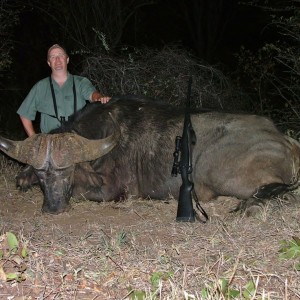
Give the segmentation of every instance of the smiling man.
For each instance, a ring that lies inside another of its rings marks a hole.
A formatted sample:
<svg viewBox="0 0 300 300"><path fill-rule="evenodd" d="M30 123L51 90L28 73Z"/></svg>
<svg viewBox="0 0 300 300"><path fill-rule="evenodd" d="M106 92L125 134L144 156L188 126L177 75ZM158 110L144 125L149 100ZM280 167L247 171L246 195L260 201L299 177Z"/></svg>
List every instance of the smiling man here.
<svg viewBox="0 0 300 300"><path fill-rule="evenodd" d="M69 74L68 69L69 57L66 51L62 46L55 44L48 49L47 56L47 62L52 71L50 76L41 80L34 85L27 96L22 103L17 112L20 116L24 128L28 136L35 135L35 130L32 121L35 120L37 112L41 112L40 129L42 133L47 133L61 126L68 118L85 105L87 101L93 102L98 101L105 103L109 101L110 97L105 97L99 92L95 88L87 78L80 76Z"/></svg>

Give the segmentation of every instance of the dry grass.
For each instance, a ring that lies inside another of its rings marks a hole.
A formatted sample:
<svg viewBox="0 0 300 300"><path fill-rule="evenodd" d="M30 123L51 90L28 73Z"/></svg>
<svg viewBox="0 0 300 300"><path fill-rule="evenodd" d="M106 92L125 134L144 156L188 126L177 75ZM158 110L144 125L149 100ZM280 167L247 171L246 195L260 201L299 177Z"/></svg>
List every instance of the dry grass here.
<svg viewBox="0 0 300 300"><path fill-rule="evenodd" d="M227 280L230 290L240 291L236 299L300 299L299 287L300 283L299 273L295 269L296 258L289 260L279 260L279 253L281 240L290 240L293 236L300 237L299 204L287 205L283 201L280 208L268 205L259 216L247 218L241 215L227 213L237 200L223 197L212 203L203 204L211 218L207 224L195 223L175 223L177 205L174 200L159 201L138 199L131 199L121 203L101 203L72 201L72 211L56 216L44 215L40 212L42 201L42 194L38 188L26 193L20 193L15 189L14 176L19 166L9 168L1 167L0 200L0 221L1 235L7 231L14 232L20 241L28 246L27 268L25 272L26 280L20 283L0 281L0 299L134 299L134 295L141 297L135 299L230 299L222 287ZM248 282L253 282L252 295L247 298L245 293Z"/></svg>

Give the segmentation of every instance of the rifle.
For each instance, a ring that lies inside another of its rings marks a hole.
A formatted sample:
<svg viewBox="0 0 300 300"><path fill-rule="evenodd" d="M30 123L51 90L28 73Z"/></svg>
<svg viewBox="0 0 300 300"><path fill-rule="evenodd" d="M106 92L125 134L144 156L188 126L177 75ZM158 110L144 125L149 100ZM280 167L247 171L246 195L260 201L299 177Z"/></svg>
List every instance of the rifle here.
<svg viewBox="0 0 300 300"><path fill-rule="evenodd" d="M192 81L192 77L190 77L188 85L187 101L186 105L186 109L184 121L183 132L182 137L177 136L175 140L175 150L173 154L174 158L174 161L171 174L173 176L177 176L178 172L181 174L182 182L180 189L178 203L177 215L176 220L179 222L195 222L195 212L193 208L192 195L194 184L190 179L189 176L192 172L192 153L191 148L193 143L194 146L196 142L196 136L192 126L189 110L190 108L190 101ZM206 220L208 219L207 214L201 206L194 191L194 193L197 208L201 211Z"/></svg>

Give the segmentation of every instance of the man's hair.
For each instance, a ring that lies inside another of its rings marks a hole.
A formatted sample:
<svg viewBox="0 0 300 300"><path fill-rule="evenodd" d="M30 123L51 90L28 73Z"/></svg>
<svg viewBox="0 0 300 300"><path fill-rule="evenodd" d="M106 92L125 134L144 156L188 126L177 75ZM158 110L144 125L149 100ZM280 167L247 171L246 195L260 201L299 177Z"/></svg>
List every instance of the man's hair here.
<svg viewBox="0 0 300 300"><path fill-rule="evenodd" d="M48 49L47 54L47 59L49 59L49 54L52 49L59 48L63 50L68 57L68 55L66 49L62 46L58 44L55 44L53 45Z"/></svg>

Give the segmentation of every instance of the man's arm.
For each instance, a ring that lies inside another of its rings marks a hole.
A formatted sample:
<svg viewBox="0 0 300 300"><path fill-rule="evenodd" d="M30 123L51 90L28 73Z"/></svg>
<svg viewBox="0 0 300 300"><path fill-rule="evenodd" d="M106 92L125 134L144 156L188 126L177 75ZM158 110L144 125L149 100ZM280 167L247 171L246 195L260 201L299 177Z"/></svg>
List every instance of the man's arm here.
<svg viewBox="0 0 300 300"><path fill-rule="evenodd" d="M32 121L22 116L20 116L21 121L26 132L29 137L35 134L35 132Z"/></svg>

